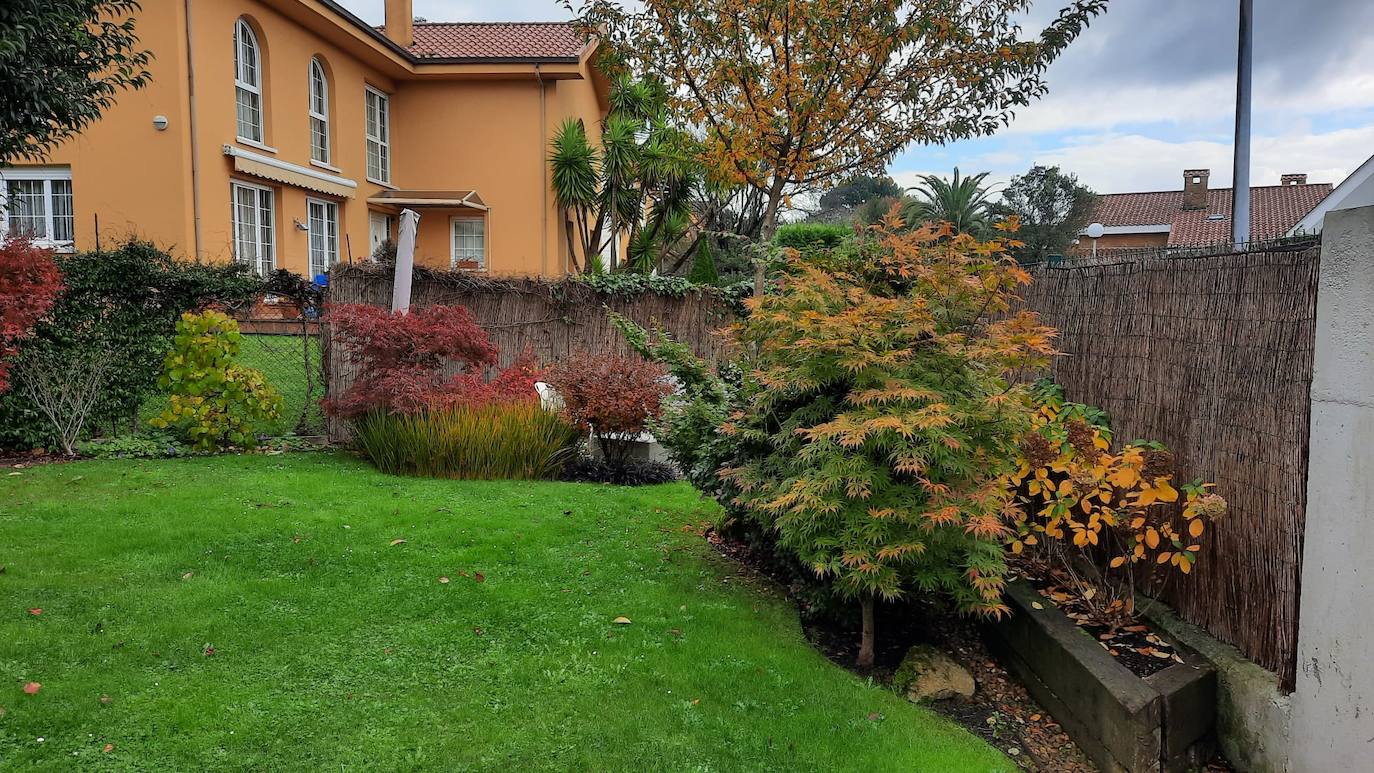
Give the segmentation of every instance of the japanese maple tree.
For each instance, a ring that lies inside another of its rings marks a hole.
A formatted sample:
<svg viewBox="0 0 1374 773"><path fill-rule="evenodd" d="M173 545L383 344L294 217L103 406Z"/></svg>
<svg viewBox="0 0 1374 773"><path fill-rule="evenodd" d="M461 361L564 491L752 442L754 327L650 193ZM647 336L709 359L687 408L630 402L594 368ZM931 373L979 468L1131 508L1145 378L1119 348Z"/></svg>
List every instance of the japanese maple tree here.
<svg viewBox="0 0 1374 773"><path fill-rule="evenodd" d="M488 378L488 371L498 364L498 351L485 332L464 307L436 305L400 314L368 305L342 305L329 308L327 318L348 360L359 367L352 382L337 398L328 398L323 405L327 413L350 420L372 412L406 414L461 405L476 405L535 398L534 383L540 375L531 356L525 352L511 366ZM459 370L446 376L446 368Z"/></svg>
<svg viewBox="0 0 1374 773"><path fill-rule="evenodd" d="M0 246L0 394L9 389L9 373L13 358L18 354L18 343L33 334L34 327L52 308L63 288L60 272L53 259L51 251L37 247L25 239L6 238Z"/></svg>
<svg viewBox="0 0 1374 773"><path fill-rule="evenodd" d="M738 489L736 503L776 532L780 542L845 596L859 600L864 622L858 665L874 663L874 601L899 598L913 589L947 596L966 612L987 615L1003 612L1004 541L1010 532L1003 512L1014 504L1006 479L1018 466L1017 440L1032 421L1027 388L1009 379L1013 372L1046 364L1054 334L1030 311L1015 311L1015 290L1030 278L1006 253L1006 241L981 242L944 224L907 231L893 214L859 244L807 257L791 253L779 292L750 300L751 314L733 330L751 375L723 431L760 450L721 474Z"/></svg>

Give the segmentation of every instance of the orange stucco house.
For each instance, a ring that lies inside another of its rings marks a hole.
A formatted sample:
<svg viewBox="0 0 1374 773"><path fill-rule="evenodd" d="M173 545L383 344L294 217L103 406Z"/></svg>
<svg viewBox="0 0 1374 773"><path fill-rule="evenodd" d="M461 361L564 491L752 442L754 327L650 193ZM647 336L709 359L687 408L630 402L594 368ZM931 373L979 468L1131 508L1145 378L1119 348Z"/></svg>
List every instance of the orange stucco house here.
<svg viewBox="0 0 1374 773"><path fill-rule="evenodd" d="M547 145L559 122L571 116L596 126L607 110L607 83L588 61L595 46L566 23L413 23L410 0L387 0L385 28L372 28L331 0L143 0L137 28L143 46L154 52L151 86L122 94L101 119L39 163L0 169L1 227L30 234L60 250L90 249L136 235L203 262L237 260L263 271L281 267L313 277L337 262L366 260L381 240L395 237L396 216L404 207L420 212L416 262L503 274L558 276L568 271L567 242L549 183Z"/></svg>

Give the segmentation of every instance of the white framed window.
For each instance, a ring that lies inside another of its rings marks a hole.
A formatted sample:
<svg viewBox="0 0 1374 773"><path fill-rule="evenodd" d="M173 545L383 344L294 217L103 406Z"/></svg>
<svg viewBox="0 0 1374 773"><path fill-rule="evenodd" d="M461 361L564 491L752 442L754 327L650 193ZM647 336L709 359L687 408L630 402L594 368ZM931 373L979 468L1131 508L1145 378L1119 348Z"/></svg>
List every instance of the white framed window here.
<svg viewBox="0 0 1374 773"><path fill-rule="evenodd" d="M28 238L37 245L69 253L74 247L74 214L71 175L70 167L15 167L0 170L0 233Z"/></svg>
<svg viewBox="0 0 1374 773"><path fill-rule="evenodd" d="M338 226L338 204L331 202L312 198L307 200L309 260L310 266L310 279L325 273L339 260L338 245L339 241Z"/></svg>
<svg viewBox="0 0 1374 773"><path fill-rule="evenodd" d="M384 184L390 184L389 123L389 97L376 89L365 87L365 124L367 171L367 178L372 181Z"/></svg>
<svg viewBox="0 0 1374 773"><path fill-rule="evenodd" d="M376 211L369 211L369 230L370 244L369 255L375 255L380 245L392 238L394 230L394 217L388 214Z"/></svg>
<svg viewBox="0 0 1374 773"><path fill-rule="evenodd" d="M233 230L233 254L235 261L249 265L258 275L266 275L275 268L275 231L274 194L271 188L236 181L231 183L232 226Z"/></svg>
<svg viewBox="0 0 1374 773"><path fill-rule="evenodd" d="M467 218L453 217L451 221L451 268L480 269L485 268L485 220L481 218Z"/></svg>
<svg viewBox="0 0 1374 773"><path fill-rule="evenodd" d="M235 76L237 115L237 138L254 143L264 143L261 51L255 34L245 19L239 19L235 26Z"/></svg>
<svg viewBox="0 0 1374 773"><path fill-rule="evenodd" d="M330 164L329 99L329 84L323 67L318 58L312 58L309 67L309 118L311 138L311 160L325 164Z"/></svg>

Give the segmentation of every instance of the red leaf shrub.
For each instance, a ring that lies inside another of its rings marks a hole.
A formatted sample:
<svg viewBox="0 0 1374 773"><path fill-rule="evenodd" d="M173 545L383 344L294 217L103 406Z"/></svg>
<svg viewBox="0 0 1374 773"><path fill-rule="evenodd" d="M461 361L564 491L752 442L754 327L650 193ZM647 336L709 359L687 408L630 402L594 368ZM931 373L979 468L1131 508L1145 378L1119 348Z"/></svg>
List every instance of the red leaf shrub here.
<svg viewBox="0 0 1374 773"><path fill-rule="evenodd" d="M595 355L580 351L555 367L547 377L561 398L568 418L580 427L591 431L607 461L615 465L623 464L629 448L623 437L636 435L644 431L649 421L659 417L663 398L672 393L672 387L665 381L666 371L659 365L640 358L614 355Z"/></svg>
<svg viewBox="0 0 1374 773"><path fill-rule="evenodd" d="M331 415L351 419L373 412L404 414L465 405L482 405L536 398L533 384L540 376L532 357L527 351L510 367L488 379L485 372L497 364L498 351L465 308L453 306L431 306L400 315L368 305L342 305L329 308L327 318L349 361L359 366L353 382L339 397L324 400L324 410ZM445 378L445 363L459 363L461 372Z"/></svg>
<svg viewBox="0 0 1374 773"><path fill-rule="evenodd" d="M7 237L0 246L0 394L9 388L9 371L11 360L18 352L16 344L31 335L37 322L47 314L63 289L60 273L49 250L36 247L26 239Z"/></svg>

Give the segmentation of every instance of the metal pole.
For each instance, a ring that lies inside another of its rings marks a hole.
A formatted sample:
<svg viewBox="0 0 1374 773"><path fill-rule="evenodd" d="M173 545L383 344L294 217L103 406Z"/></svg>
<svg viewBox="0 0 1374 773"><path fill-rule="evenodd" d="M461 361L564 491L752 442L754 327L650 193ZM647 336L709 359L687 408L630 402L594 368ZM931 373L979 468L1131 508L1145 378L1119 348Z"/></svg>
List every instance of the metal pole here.
<svg viewBox="0 0 1374 773"><path fill-rule="evenodd" d="M1232 218L1232 240L1236 245L1250 241L1250 160L1252 40L1253 35L1252 18L1253 0L1239 0L1239 28L1234 153Z"/></svg>

